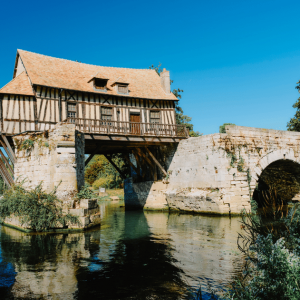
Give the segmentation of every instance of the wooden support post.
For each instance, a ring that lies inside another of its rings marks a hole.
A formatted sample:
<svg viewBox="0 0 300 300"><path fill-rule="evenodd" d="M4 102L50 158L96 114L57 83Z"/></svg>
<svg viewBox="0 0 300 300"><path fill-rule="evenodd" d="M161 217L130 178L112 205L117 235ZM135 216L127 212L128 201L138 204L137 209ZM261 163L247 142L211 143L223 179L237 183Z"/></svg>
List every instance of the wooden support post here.
<svg viewBox="0 0 300 300"><path fill-rule="evenodd" d="M132 152L134 156L137 163L138 175L140 178L141 174L141 164L139 158L139 157L135 151Z"/></svg>
<svg viewBox="0 0 300 300"><path fill-rule="evenodd" d="M7 159L1 150L0 148L0 160L2 158L5 163L6 163L7 167L11 172L13 175L14 172L12 168Z"/></svg>
<svg viewBox="0 0 300 300"><path fill-rule="evenodd" d="M62 120L62 110L61 99L61 95L63 90L61 89L60 88L59 95L59 104L58 102L59 106L59 122L63 121Z"/></svg>
<svg viewBox="0 0 300 300"><path fill-rule="evenodd" d="M4 135L1 135L1 136L3 140L3 142L0 137L0 142L2 146L6 152L13 164L15 163L16 159L14 152L11 147L7 139Z"/></svg>
<svg viewBox="0 0 300 300"><path fill-rule="evenodd" d="M124 181L126 178L126 177L123 173L118 167L112 160L110 156L105 154L104 155L108 161L109 161L118 172Z"/></svg>
<svg viewBox="0 0 300 300"><path fill-rule="evenodd" d="M147 147L145 147L147 151L155 163L163 173L166 177L167 176L167 172L165 171L161 165L154 156L151 152Z"/></svg>
<svg viewBox="0 0 300 300"><path fill-rule="evenodd" d="M144 154L140 148L136 148L136 150L141 157L143 157L144 161L146 161L148 163L151 174L154 179L153 164L149 158Z"/></svg>
<svg viewBox="0 0 300 300"><path fill-rule="evenodd" d="M147 165L146 165L144 160L140 153L139 149L137 148L133 150L135 153L135 155L139 157L140 163L140 168L142 171L142 172L141 176L143 181L145 181L146 176L147 172Z"/></svg>
<svg viewBox="0 0 300 300"><path fill-rule="evenodd" d="M13 178L12 177L9 173L5 166L5 165L1 158L0 161L0 166L1 174L3 178L3 180L5 180L8 185L11 186L14 182Z"/></svg>
<svg viewBox="0 0 300 300"><path fill-rule="evenodd" d="M129 164L134 170L137 174L139 177L138 170L130 160L128 154L125 154L124 156L126 160Z"/></svg>
<svg viewBox="0 0 300 300"><path fill-rule="evenodd" d="M5 176L2 171L2 169L0 166L0 174L3 179L4 183L8 185L9 187L10 185L10 184Z"/></svg>

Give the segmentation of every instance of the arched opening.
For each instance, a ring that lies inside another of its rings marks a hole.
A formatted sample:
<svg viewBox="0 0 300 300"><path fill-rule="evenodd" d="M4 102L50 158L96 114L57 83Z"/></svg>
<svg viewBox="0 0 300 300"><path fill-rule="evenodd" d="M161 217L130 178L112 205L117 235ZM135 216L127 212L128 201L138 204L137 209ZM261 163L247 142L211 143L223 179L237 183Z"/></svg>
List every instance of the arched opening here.
<svg viewBox="0 0 300 300"><path fill-rule="evenodd" d="M300 200L300 197L298 195L300 192L300 164L294 161L286 159L282 159L273 162L266 167L261 174L258 180L257 186L253 194L253 199L257 202L259 209L268 205L270 201L274 201L274 203L282 205L286 205L290 202Z"/></svg>

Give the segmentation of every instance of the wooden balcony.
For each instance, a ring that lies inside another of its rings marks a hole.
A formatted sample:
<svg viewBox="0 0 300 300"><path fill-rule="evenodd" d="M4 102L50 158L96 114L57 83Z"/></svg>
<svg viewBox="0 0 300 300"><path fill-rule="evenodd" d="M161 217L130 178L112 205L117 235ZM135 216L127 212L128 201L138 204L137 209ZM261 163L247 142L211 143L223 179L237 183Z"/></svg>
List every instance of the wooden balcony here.
<svg viewBox="0 0 300 300"><path fill-rule="evenodd" d="M189 132L187 128L183 125L171 125L165 124L145 123L125 122L105 120L100 120L77 118L68 118L66 121L69 123L76 125L76 129L81 132L87 134L109 135L112 136L116 135L123 136L152 137L156 137L161 138L166 137L170 138L183 139L189 137Z"/></svg>

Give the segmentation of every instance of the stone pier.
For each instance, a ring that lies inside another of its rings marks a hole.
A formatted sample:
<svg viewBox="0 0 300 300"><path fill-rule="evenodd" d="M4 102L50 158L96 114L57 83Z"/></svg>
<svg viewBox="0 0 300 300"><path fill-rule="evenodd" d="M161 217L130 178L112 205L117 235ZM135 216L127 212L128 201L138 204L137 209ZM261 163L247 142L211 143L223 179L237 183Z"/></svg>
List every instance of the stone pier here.
<svg viewBox="0 0 300 300"><path fill-rule="evenodd" d="M44 189L48 192L52 191L57 186L57 194L60 199L70 199L84 184L84 168L85 164L84 147L84 135L75 130L75 125L72 124L58 123L54 129L40 133L18 135L14 137L15 149L15 154L17 158L15 165L14 175L19 181L25 179L24 186L31 188L35 187L42 182Z"/></svg>

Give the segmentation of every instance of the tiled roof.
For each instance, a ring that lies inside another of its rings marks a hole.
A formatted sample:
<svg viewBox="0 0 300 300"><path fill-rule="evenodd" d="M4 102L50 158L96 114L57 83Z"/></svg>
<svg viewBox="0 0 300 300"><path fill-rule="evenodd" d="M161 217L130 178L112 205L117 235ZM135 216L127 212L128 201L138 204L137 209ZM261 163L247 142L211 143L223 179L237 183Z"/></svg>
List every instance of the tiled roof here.
<svg viewBox="0 0 300 300"><path fill-rule="evenodd" d="M16 94L23 95L34 96L34 95L31 84L30 85L29 79L25 71L24 71L7 84L1 89L0 88L0 93L5 94Z"/></svg>
<svg viewBox="0 0 300 300"><path fill-rule="evenodd" d="M115 79L117 80L112 80L111 83L111 85L113 85L117 83L128 84L129 84L127 81L120 77L118 78Z"/></svg>
<svg viewBox="0 0 300 300"><path fill-rule="evenodd" d="M172 100L177 100L173 93L166 94L161 86L161 80L155 70L145 69L133 69L97 66L72 61L64 59L55 58L22 50L18 51L28 75L33 84L59 88L88 92L95 92L93 85L87 82L97 74L109 78L107 92L99 92L104 94L119 95L116 90L109 87L120 77L129 84L129 93L128 97L134 97L151 99Z"/></svg>

